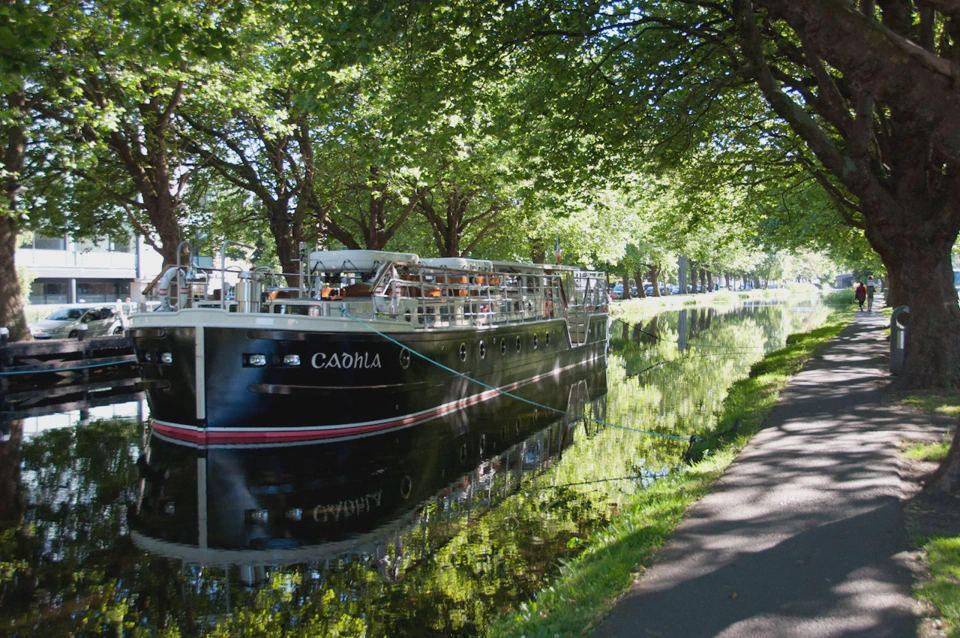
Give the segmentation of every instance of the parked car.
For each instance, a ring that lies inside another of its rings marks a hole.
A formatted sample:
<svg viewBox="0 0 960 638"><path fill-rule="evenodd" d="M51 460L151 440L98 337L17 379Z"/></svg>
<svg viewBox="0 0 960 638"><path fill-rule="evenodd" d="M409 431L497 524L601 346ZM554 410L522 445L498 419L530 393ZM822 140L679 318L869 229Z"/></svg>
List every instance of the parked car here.
<svg viewBox="0 0 960 638"><path fill-rule="evenodd" d="M46 319L40 321L30 327L30 332L35 339L59 338L75 338L81 329L81 325L86 325L86 335L91 337L114 334L122 334L123 330L122 324L114 309L109 307L64 306L60 308Z"/></svg>

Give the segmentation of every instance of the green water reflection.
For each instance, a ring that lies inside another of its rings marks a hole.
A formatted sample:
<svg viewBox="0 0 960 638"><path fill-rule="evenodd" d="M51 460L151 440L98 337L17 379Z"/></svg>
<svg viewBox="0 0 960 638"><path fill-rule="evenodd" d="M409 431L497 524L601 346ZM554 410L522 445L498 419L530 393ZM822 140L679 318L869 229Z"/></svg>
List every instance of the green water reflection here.
<svg viewBox="0 0 960 638"><path fill-rule="evenodd" d="M19 424L8 424L0 457L0 632L11 635L258 636L289 635L320 636L477 635L495 614L521 604L549 583L563 561L583 551L585 538L611 521L634 493L681 463L685 442L639 434L634 429L684 435L711 431L729 385L791 333L811 330L827 317L823 308L757 307L698 309L640 318L633 324L613 322L607 368L533 389L533 399L589 418L558 417L548 410L509 400L469 413L469 423L448 420L388 441L283 452L176 449L155 440L146 454L142 425L129 422L105 422L50 431L21 442ZM336 527L320 524L337 516Z"/></svg>

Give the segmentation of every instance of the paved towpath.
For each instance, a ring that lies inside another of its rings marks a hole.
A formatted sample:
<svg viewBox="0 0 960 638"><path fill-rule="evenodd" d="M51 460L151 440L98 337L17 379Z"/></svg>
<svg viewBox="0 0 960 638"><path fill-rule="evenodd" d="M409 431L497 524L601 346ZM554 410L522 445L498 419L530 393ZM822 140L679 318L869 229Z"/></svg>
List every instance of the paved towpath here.
<svg viewBox="0 0 960 638"><path fill-rule="evenodd" d="M692 508L650 568L597 627L596 637L804 637L851 636L900 638L918 635L917 608L911 597L910 548L904 526L897 458L897 443L906 438L929 437L929 418L891 402L881 403L889 347L883 336L885 321L879 313L858 313L856 319L792 380L766 424L708 494Z"/></svg>

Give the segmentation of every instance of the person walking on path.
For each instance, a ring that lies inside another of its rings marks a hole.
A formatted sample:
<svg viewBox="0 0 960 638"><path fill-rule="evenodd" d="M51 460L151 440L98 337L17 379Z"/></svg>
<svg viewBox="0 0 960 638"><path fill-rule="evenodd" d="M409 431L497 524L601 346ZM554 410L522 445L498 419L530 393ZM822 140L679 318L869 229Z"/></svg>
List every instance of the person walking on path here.
<svg viewBox="0 0 960 638"><path fill-rule="evenodd" d="M790 382L760 431L702 500L693 506L645 572L597 625L595 635L603 638L666 637L784 637L809 638L861 636L899 638L918 635L918 608L911 596L910 546L900 500L904 493L898 470L898 444L907 438L924 439L930 436L930 416L881 400L886 346L882 316L861 314Z"/></svg>
<svg viewBox="0 0 960 638"><path fill-rule="evenodd" d="M865 287L863 282L859 282L859 283L855 291L855 297L858 303L859 307L859 311L863 311L864 302L867 296L867 288Z"/></svg>
<svg viewBox="0 0 960 638"><path fill-rule="evenodd" d="M874 280L873 275L869 276L867 281L866 290L867 308L868 312L872 312L873 301L876 289Z"/></svg>

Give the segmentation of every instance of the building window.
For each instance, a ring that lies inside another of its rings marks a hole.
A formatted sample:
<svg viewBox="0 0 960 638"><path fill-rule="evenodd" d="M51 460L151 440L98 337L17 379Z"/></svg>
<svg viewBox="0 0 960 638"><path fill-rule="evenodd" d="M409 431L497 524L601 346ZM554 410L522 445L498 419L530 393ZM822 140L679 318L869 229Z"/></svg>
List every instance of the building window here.
<svg viewBox="0 0 960 638"><path fill-rule="evenodd" d="M93 280L81 281L77 280L77 293L75 303L114 303L117 299L124 300L131 296L130 292L132 282L127 280ZM69 280L38 279L32 283L29 298L29 304L64 304L69 303L70 284Z"/></svg>
<svg viewBox="0 0 960 638"><path fill-rule="evenodd" d="M107 303L114 302L118 299L122 300L130 296L130 281L104 280L98 280L88 281L77 280L77 303Z"/></svg>
<svg viewBox="0 0 960 638"><path fill-rule="evenodd" d="M82 303L92 303L103 302L107 300L106 289L106 285L104 282L92 281L77 281L77 302Z"/></svg>
<svg viewBox="0 0 960 638"><path fill-rule="evenodd" d="M111 252L128 253L132 251L131 240L131 236L122 236L120 237L112 238L110 241L110 248Z"/></svg>
<svg viewBox="0 0 960 638"><path fill-rule="evenodd" d="M107 241L86 238L81 240L74 240L74 250L78 252L107 252L108 247L109 245Z"/></svg>
<svg viewBox="0 0 960 638"><path fill-rule="evenodd" d="M100 252L98 253L111 252L128 253L132 251L131 244L131 238L128 236L120 236L115 238L87 238L80 240L75 240L74 245L74 249L79 252Z"/></svg>
<svg viewBox="0 0 960 638"><path fill-rule="evenodd" d="M55 237L48 237L36 236L34 240L34 248L40 250L66 250L66 240L65 236Z"/></svg>
<svg viewBox="0 0 960 638"><path fill-rule="evenodd" d="M63 304L68 303L68 285L66 281L46 280L37 280L32 283L29 299L31 304Z"/></svg>

